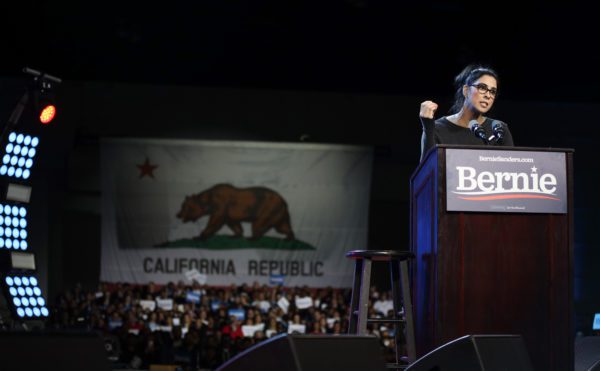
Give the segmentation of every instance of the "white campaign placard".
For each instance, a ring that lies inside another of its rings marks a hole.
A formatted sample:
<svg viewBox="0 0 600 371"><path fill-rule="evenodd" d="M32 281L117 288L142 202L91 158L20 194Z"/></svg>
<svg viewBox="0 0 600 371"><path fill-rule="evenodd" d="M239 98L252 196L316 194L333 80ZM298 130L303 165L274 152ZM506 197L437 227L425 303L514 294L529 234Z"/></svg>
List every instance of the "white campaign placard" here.
<svg viewBox="0 0 600 371"><path fill-rule="evenodd" d="M164 299L156 298L156 304L158 308L166 311L170 311L173 310L173 299Z"/></svg>
<svg viewBox="0 0 600 371"><path fill-rule="evenodd" d="M295 304L298 309L305 309L309 308L313 306L313 299L310 297L300 297L296 296L295 299Z"/></svg>
<svg viewBox="0 0 600 371"><path fill-rule="evenodd" d="M304 334L306 331L306 325L302 324L296 324L290 323L288 326L288 332L289 334L297 332L298 333Z"/></svg>
<svg viewBox="0 0 600 371"><path fill-rule="evenodd" d="M142 308L146 310L153 311L155 310L156 306L156 302L153 300L140 300L139 303Z"/></svg>
<svg viewBox="0 0 600 371"><path fill-rule="evenodd" d="M265 328L264 322L263 324L253 325L244 325L241 327L243 333L245 337L253 337L257 331L264 331L264 326Z"/></svg>
<svg viewBox="0 0 600 371"><path fill-rule="evenodd" d="M282 296L277 302L277 304L283 311L283 312L287 314L289 306L290 305L288 300L287 299L287 298Z"/></svg>
<svg viewBox="0 0 600 371"><path fill-rule="evenodd" d="M197 269L192 269L185 272L185 276L188 280L189 281L196 281L198 284L203 285L207 283L207 275L205 274L200 273Z"/></svg>

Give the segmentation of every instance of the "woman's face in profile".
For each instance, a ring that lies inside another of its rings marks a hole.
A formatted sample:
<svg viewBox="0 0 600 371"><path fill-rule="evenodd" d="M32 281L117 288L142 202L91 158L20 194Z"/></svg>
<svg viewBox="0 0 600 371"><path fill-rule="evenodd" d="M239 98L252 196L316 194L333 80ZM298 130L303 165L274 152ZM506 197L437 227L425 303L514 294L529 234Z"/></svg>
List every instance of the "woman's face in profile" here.
<svg viewBox="0 0 600 371"><path fill-rule="evenodd" d="M487 75L482 75L479 79L475 80L470 86L465 86L464 89L466 97L465 104L470 108L476 112L483 114L489 111L492 107L495 101L497 94L497 81L493 76Z"/></svg>

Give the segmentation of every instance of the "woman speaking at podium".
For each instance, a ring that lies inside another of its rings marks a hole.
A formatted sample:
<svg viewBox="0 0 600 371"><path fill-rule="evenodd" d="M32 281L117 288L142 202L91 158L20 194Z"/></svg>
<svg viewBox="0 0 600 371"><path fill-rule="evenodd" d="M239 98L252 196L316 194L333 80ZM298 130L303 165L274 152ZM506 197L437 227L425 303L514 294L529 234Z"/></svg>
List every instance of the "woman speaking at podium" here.
<svg viewBox="0 0 600 371"><path fill-rule="evenodd" d="M456 91L454 104L450 110L451 114L435 120L434 115L439 106L435 102L428 100L421 103L419 114L423 130L421 146L421 161L428 150L438 144L492 145L514 146L513 139L507 124L484 116L492 107L498 95L498 74L491 68L479 65L468 65L455 78Z"/></svg>

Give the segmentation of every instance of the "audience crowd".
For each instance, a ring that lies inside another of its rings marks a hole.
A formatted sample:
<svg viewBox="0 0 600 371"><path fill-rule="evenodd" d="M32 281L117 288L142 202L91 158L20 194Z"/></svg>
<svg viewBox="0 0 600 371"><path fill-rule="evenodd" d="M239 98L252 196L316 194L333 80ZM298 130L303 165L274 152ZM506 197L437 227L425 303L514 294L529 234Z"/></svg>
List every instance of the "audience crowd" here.
<svg viewBox="0 0 600 371"><path fill-rule="evenodd" d="M238 353L268 338L284 333L327 334L347 334L349 318L348 314L351 295L351 289L269 286L257 284L225 287L213 287L200 285L195 280L193 284L178 283L137 285L122 283L101 283L97 290L87 291L78 286L60 295L53 306L51 319L47 325L55 329L68 330L85 330L101 332L107 347L107 355L115 368L128 369L148 369L151 364L169 364L180 365L182 370L213 370ZM380 292L372 286L369 317L384 317L393 315L393 306L389 292ZM382 324L368 327L369 332L379 337L389 362L394 362L394 338L393 329Z"/></svg>

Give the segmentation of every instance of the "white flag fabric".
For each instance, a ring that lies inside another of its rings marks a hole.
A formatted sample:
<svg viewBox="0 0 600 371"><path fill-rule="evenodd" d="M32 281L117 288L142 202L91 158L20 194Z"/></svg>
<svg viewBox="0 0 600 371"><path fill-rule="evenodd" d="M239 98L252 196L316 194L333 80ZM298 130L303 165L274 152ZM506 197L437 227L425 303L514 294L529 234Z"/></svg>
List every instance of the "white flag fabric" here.
<svg viewBox="0 0 600 371"><path fill-rule="evenodd" d="M187 272L194 270L205 276L207 285L221 285L251 283L269 284L270 278L282 281L285 286L350 287L354 263L344 256L347 251L366 248L372 153L369 147L337 145L247 142L161 140L140 139L107 139L102 141L102 252L101 279L108 282L163 283L185 280Z"/></svg>

